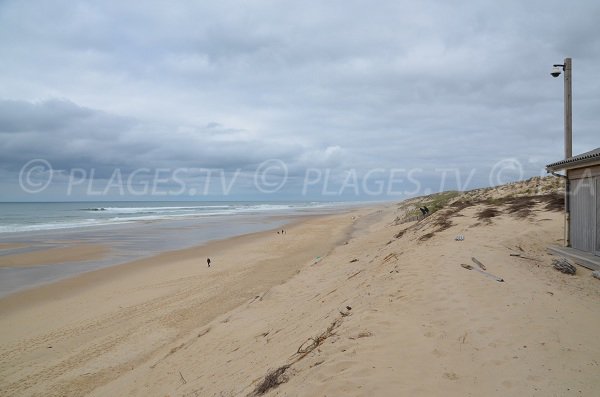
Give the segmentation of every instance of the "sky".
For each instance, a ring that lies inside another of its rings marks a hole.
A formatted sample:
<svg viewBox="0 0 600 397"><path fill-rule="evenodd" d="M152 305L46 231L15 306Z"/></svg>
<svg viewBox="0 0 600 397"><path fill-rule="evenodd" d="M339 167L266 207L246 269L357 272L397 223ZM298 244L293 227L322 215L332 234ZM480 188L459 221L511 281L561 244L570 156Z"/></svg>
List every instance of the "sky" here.
<svg viewBox="0 0 600 397"><path fill-rule="evenodd" d="M444 190L466 190L545 174L544 165L563 159L563 77L550 77L551 66L573 58L573 153L577 154L600 147L600 104L600 1L585 1L315 1L29 1L2 0L0 4L0 201L143 200L392 200Z"/></svg>

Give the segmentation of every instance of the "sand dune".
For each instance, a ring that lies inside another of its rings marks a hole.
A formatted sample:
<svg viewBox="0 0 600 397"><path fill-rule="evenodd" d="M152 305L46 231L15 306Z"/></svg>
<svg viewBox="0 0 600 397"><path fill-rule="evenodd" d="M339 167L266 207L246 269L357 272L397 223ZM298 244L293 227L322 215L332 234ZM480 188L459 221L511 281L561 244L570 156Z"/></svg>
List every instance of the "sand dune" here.
<svg viewBox="0 0 600 397"><path fill-rule="evenodd" d="M18 295L0 301L2 331L0 391L2 395L183 396L252 396L268 374L276 371L265 395L297 396L530 395L593 396L600 388L600 340L600 283L581 267L574 277L554 271L544 247L562 239L562 214L536 202L528 216L510 213L508 204L496 204L497 214L491 218L480 217L490 204L473 204L447 215L442 210L419 222L392 222L406 215L406 207L391 205L357 210L350 214L311 218L290 228L285 238L271 233L255 234L103 271L104 277L85 275L69 282L87 286L49 300L61 283L47 287L46 295ZM485 265L486 271L505 280L500 283L478 271L464 269L461 264L476 266L471 257ZM209 249L215 264L209 271L202 262ZM454 240L461 233L465 241Z"/></svg>

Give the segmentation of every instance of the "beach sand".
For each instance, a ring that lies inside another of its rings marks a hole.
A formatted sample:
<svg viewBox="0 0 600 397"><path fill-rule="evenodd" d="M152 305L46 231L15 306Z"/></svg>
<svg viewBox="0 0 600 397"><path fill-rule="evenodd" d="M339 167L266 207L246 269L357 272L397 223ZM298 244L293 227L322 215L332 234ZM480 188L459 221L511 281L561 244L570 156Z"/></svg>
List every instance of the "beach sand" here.
<svg viewBox="0 0 600 397"><path fill-rule="evenodd" d="M463 396L467 395L592 396L600 389L600 282L579 266L575 277L554 271L545 246L561 242L563 215L537 204L531 216L516 216L503 211L488 221L477 218L484 205L474 205L457 212L442 231L439 212L420 222L392 222L400 215L398 205L383 205L338 215L310 217L287 228L287 235L266 232L243 236L101 270L12 295L0 300L0 394L4 396L38 395L43 396L251 396L269 373L279 369L278 376L272 376L265 396ZM460 264L476 265L470 258L475 257L505 282L498 282ZM465 235L464 241L455 241L457 234ZM206 265L208 255L213 262L209 270Z"/></svg>
<svg viewBox="0 0 600 397"><path fill-rule="evenodd" d="M22 248L27 246L27 244L21 243L0 243L0 250L8 250Z"/></svg>
<svg viewBox="0 0 600 397"><path fill-rule="evenodd" d="M78 244L75 242L70 246L38 249L30 252L11 254L0 256L0 267L23 267L65 263L68 262L74 262L86 260L97 260L105 257L111 249L108 246L99 244ZM15 244L10 248L20 248L25 244L19 245Z"/></svg>

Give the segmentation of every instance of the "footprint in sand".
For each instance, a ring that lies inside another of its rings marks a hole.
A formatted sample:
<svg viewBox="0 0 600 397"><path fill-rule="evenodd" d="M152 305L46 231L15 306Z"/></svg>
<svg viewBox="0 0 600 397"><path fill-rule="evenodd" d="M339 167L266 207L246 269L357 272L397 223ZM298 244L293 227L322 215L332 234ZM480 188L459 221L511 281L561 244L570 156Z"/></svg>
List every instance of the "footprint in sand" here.
<svg viewBox="0 0 600 397"><path fill-rule="evenodd" d="M443 375L444 378L451 380L458 380L459 378L459 377L456 373L452 372L445 372Z"/></svg>
<svg viewBox="0 0 600 397"><path fill-rule="evenodd" d="M434 349L432 352L432 354L439 358L439 357L443 357L447 355L447 354L437 349Z"/></svg>
<svg viewBox="0 0 600 397"><path fill-rule="evenodd" d="M493 327L480 327L476 332L481 335L485 335L486 334L490 331L493 330Z"/></svg>
<svg viewBox="0 0 600 397"><path fill-rule="evenodd" d="M506 388L510 388L512 387L512 383L509 381L506 380L502 382L502 385Z"/></svg>

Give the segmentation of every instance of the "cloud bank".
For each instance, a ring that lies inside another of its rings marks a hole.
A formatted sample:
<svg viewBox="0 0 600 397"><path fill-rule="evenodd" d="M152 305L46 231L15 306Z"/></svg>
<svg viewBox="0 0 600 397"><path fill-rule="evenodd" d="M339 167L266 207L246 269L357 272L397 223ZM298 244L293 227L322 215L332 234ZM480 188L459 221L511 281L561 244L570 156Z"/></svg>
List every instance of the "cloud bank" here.
<svg viewBox="0 0 600 397"><path fill-rule="evenodd" d="M406 170L421 169L417 174L423 186L438 191L443 169L459 169L462 186L474 168L478 170L465 187L489 185L489 173L502 159L517 159L525 176L540 175L545 164L562 158L562 80L549 77L550 67L567 56L573 57L573 107L574 153L597 148L600 81L593 68L600 63L600 30L595 16L600 15L598 2L582 1L567 6L558 1L504 2L381 1L283 2L155 2L143 3L60 1L37 3L6 1L0 4L0 135L1 200L63 199L60 188L31 196L18 185L18 172L30 159L46 159L63 177L73 169L96 170L96 177L109 180L118 167L125 177L141 167L192 170L184 176L193 180L193 170L212 169L231 175L240 170L244 183L234 186L231 197L242 199L260 195L251 184L252 173L266 161L276 158L285 164L289 181L273 198L296 199L309 169L330 170L331 179L340 183L382 168L388 176L393 168Z"/></svg>

